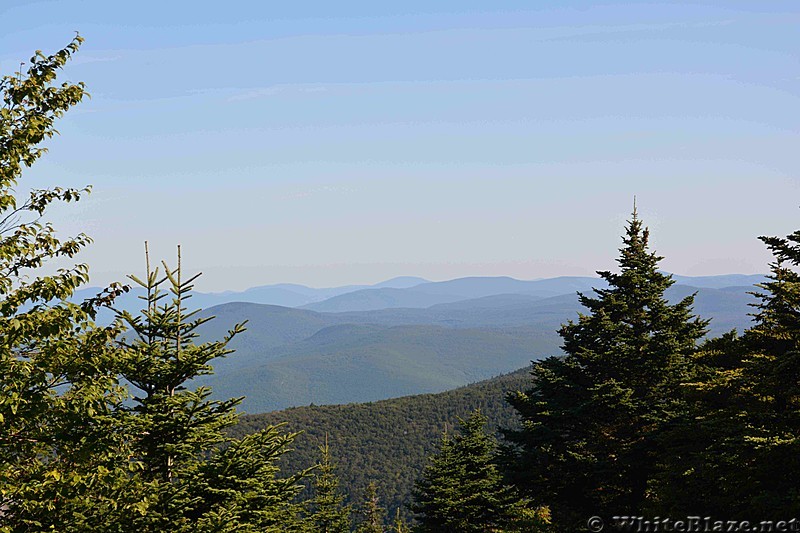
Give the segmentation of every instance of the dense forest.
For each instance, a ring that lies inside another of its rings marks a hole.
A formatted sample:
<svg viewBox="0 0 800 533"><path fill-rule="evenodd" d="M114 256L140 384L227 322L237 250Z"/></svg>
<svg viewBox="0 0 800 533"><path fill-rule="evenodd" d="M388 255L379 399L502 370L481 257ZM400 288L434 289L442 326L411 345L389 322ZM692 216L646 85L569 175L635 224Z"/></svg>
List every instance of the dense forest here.
<svg viewBox="0 0 800 533"><path fill-rule="evenodd" d="M453 430L459 418L467 418L474 409L479 408L488 420L487 428L516 427L517 419L512 408L504 399L507 392L524 389L530 378L529 370L523 369L516 372L443 393L418 395L369 403L300 407L263 414L243 416L229 432L237 438L269 426L284 423L286 431L301 432L292 445L293 451L281 457L280 464L287 471L300 471L319 462L319 449L327 440L331 456L338 464L337 472L348 501L359 502L370 483L375 483L377 496L392 517L398 509L405 513L414 483L418 478L428 456L434 453L436 444L446 428Z"/></svg>
<svg viewBox="0 0 800 533"><path fill-rule="evenodd" d="M196 331L213 318L186 307L196 276L185 277L179 247L175 266L146 259L146 273L128 280L143 293L141 313L120 309L111 325L96 324L99 309L115 309L114 299L130 288L119 283L82 302L71 301L75 290L88 281L88 266L81 264L54 270L43 267L72 260L90 239L83 234L63 240L45 217L51 203L79 201L90 190L55 187L16 193L24 171L46 153L42 143L55 134L55 121L87 96L82 83L55 83L60 70L83 41L78 38L52 56L37 52L27 70L0 80L0 400L0 532L56 531L327 532L371 531L469 532L576 531L623 527L614 516L708 517L714 531L726 530L726 520L747 520L779 532L794 526L800 503L797 479L800 466L800 231L785 237L760 237L773 256L768 280L754 288L757 300L752 327L708 338L708 321L695 314L693 293L672 302L664 294L676 281L658 269L662 258L650 249L650 235L635 208L624 232L615 270L598 272L606 286L579 296L584 312L559 328L563 353L534 362L530 370L447 393L350 406L311 407L242 419L236 409L242 399L218 400L192 380L213 373L213 363L231 352L229 343L244 330L239 323L215 339L200 341ZM357 494L346 495L342 478Z"/></svg>

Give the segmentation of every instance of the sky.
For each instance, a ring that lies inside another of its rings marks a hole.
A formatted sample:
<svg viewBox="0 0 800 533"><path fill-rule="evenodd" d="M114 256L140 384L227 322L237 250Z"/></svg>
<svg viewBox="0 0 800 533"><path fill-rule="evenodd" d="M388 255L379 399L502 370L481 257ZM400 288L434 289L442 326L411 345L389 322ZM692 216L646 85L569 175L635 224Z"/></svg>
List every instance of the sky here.
<svg viewBox="0 0 800 533"><path fill-rule="evenodd" d="M342 1L110 2L103 0L35 1L0 0L0 74L11 74L38 49L51 54L67 44L77 30L86 40L61 78L85 83L91 96L61 119L47 155L25 174L19 188L94 185L89 199L52 210L51 220L66 235L85 232L95 240L78 258L91 266L92 285L102 285L144 270L143 241L149 241L152 255L174 262L176 244L182 245L184 268L205 273L197 282L198 290L223 291L281 282L321 286L377 282L403 274L441 280L473 275L531 279L612 269L634 196L665 270L686 275L764 272L771 257L756 237L789 234L800 222L800 5L796 0L627 2L580 1Z"/></svg>

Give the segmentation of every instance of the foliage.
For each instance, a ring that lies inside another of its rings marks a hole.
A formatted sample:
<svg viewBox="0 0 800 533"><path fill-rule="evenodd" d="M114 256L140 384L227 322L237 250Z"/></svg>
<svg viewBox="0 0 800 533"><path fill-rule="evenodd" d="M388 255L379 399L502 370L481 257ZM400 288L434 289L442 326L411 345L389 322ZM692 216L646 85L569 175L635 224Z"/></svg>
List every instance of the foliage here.
<svg viewBox="0 0 800 533"><path fill-rule="evenodd" d="M674 281L656 268L661 258L648 250L649 231L644 229L634 210L619 257L620 273L598 272L610 287L595 291L597 297L579 296L588 313L560 328L566 356L549 358L533 365L533 389L509 395L509 400L523 420L523 429L508 431L507 460L509 477L526 490L526 495L550 506L556 526L569 531L581 526L589 515L638 514L649 506L648 485L657 474L663 451L660 447L659 431L686 413L679 386L693 374L690 359L696 349L696 342L704 335L707 322L691 316L692 295L673 305L665 301L664 292Z"/></svg>
<svg viewBox="0 0 800 533"><path fill-rule="evenodd" d="M733 331L704 343L693 359L696 371L694 379L684 384L682 395L687 401L687 413L662 431L658 438L664 452L660 470L651 483L653 498L651 507L654 512L670 515L678 512L689 515L742 517L733 514L741 498L740 489L748 486L741 477L743 462L747 462L739 452L743 437L740 416L746 412L746 400L739 389L744 347L737 333Z"/></svg>
<svg viewBox="0 0 800 533"><path fill-rule="evenodd" d="M361 404L299 407L270 413L243 416L238 425L230 429L232 435L241 436L271 424L285 422L289 431L304 431L294 442L294 451L281 458L282 469L289 472L299 471L317 464L319 447L325 444L325 436L329 435L331 453L339 459L338 474L348 502L355 503L371 481L375 483L378 497L392 518L409 504L413 483L420 475L427 456L433 453L444 427L455 422L458 416L466 416L478 406L489 419L492 428L513 426L516 418L512 409L503 399L505 392L523 387L529 378L525 369L516 372L443 393L419 395Z"/></svg>
<svg viewBox="0 0 800 533"><path fill-rule="evenodd" d="M380 501L377 495L377 489L374 482L370 482L365 490L363 502L360 510L360 522L355 533L384 533L385 513L385 509L380 505Z"/></svg>
<svg viewBox="0 0 800 533"><path fill-rule="evenodd" d="M209 401L209 389L187 389L187 382L211 371L210 361L227 353L227 341L242 329L236 326L222 341L194 344L195 329L207 319L197 319L183 305L194 278L182 281L180 264L161 278L150 267L144 281L131 277L146 289L146 308L140 317L123 312L113 326L102 328L92 322L100 306L111 306L115 296L127 288L116 285L79 305L69 301L76 288L88 280L88 266L78 265L43 276L40 269L58 258L72 259L90 240L84 234L62 241L50 224L41 221L52 201L77 201L87 190L61 189L33 190L26 201L19 203L14 189L24 168L33 164L46 150L40 144L55 133L54 121L86 95L82 84L52 85L58 72L83 41L79 36L66 48L49 57L37 52L28 71L0 80L3 106L0 110L0 379L0 531L286 531L296 527L299 507L294 501L303 472L280 479L276 462L295 438L272 425L238 440L223 431L237 422L236 406L240 400ZM173 299L164 304L164 284L172 291ZM130 399L128 388L137 391Z"/></svg>
<svg viewBox="0 0 800 533"><path fill-rule="evenodd" d="M672 434L690 435L694 438L674 439L669 464L663 479L664 507L668 509L683 508L695 512L721 514L741 519L753 516L777 520L795 513L800 506L800 492L797 487L796 474L800 469L800 327L800 275L796 271L800 263L800 230L786 237L760 237L775 257L768 280L759 286L754 325L739 336L732 332L707 344L699 359L703 371L694 382L687 384L688 395L694 399L692 416Z"/></svg>
<svg viewBox="0 0 800 533"><path fill-rule="evenodd" d="M403 517L399 508L395 511L395 516L389 529L390 533L410 533L411 530L406 521Z"/></svg>
<svg viewBox="0 0 800 533"><path fill-rule="evenodd" d="M131 333L118 341L124 364L122 375L133 389L133 402L122 410L121 417L124 430L131 440L132 459L139 467L136 481L145 489L139 512L120 517L120 522L130 531L283 531L296 526L299 508L292 502L300 488L300 473L281 480L275 460L287 450L295 435L282 435L274 425L239 440L231 439L224 430L237 422L236 406L241 400L214 401L209 399L210 389L203 387L193 389L186 386L192 378L212 372L210 361L228 354L227 344L244 326L238 324L221 340L195 345L196 329L210 318L196 318L196 311L188 312L184 304L191 291L195 276L187 280L182 279L179 248L178 267L172 271L164 263L164 275L160 277L158 268L151 270L148 259L146 279L129 276L145 290L145 308L138 317L123 311L119 316ZM163 288L166 284L172 299Z"/></svg>
<svg viewBox="0 0 800 533"><path fill-rule="evenodd" d="M306 502L311 509L311 513L306 519L312 530L321 533L346 533L350 531L351 517L351 507L344 504L344 495L340 492L339 481L335 471L336 467L332 460L326 437L326 443L320 447L321 459L317 467L312 485L313 489L313 498Z"/></svg>
<svg viewBox="0 0 800 533"><path fill-rule="evenodd" d="M484 430L487 418L476 409L467 420L460 419L460 433L452 437L444 433L437 453L431 457L421 479L417 481L414 491L414 502L411 507L415 514L417 523L414 531L425 532L447 531L455 533L498 531L540 531L535 520L536 512L521 514L527 502L521 500L514 489L503 481L502 476L494 461L497 441Z"/></svg>
<svg viewBox="0 0 800 533"><path fill-rule="evenodd" d="M58 188L31 190L24 202L18 199L16 188L24 169L33 165L47 150L42 144L57 133L53 123L86 96L83 83L55 85L56 75L83 42L78 35L68 46L49 57L37 50L26 71L0 79L0 93L3 104L0 110L0 428L0 507L4 514L0 531L58 528L63 531L90 530L108 509L118 507L117 497L129 467L116 460L127 449L125 440L106 429L113 411L124 397L116 379L116 357L111 342L117 334L116 328L97 328L92 321L98 307L122 289L116 285L80 306L66 301L88 277L88 266L81 264L63 267L48 275L41 274L41 267L70 261L90 240L84 233L63 240L44 216L52 202L77 202L89 189Z"/></svg>
<svg viewBox="0 0 800 533"><path fill-rule="evenodd" d="M774 256L769 280L759 286L764 292L756 294L761 301L757 306L755 325L746 332L742 340L746 350L740 390L745 392L751 397L748 422L745 430L741 455L749 460L751 476L749 480L754 489L750 497L741 499L742 508L772 518L788 515L800 509L800 493L795 475L800 469L800 274L796 271L800 264L800 230L785 237L761 237Z"/></svg>

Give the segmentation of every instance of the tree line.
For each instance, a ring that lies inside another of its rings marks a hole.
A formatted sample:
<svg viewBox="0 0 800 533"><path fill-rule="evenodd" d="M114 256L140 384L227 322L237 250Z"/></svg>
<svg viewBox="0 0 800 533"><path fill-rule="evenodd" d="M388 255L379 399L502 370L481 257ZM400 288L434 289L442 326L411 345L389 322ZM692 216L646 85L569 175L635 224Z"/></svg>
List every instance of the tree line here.
<svg viewBox="0 0 800 533"><path fill-rule="evenodd" d="M515 428L515 411L504 399L505 392L526 387L529 380L528 369L521 369L515 372L456 389L433 394L424 394L365 403L338 405L302 406L279 411L242 416L237 425L230 428L229 433L237 438L281 422L286 432L302 432L292 443L292 452L281 456L278 463L282 470L290 472L303 470L317 464L320 459L319 447L328 442L330 453L338 465L336 471L347 501L356 503L362 500L369 485L374 483L376 494L389 517L394 518L398 509L407 516L413 487L428 457L434 453L444 427L451 431L457 426L457 417L467 418L478 405L488 420L487 428L499 437L496 427ZM308 486L299 495L304 498L312 493Z"/></svg>
<svg viewBox="0 0 800 533"><path fill-rule="evenodd" d="M129 279L145 291L140 314L121 311L109 327L95 324L96 313L129 287L117 283L85 302L70 301L75 289L88 281L88 266L79 264L46 275L43 268L55 260L71 259L91 240L84 234L62 239L44 216L52 202L76 202L90 191L67 188L34 189L23 199L14 191L24 171L46 153L42 143L55 134L54 122L87 95L83 83L56 83L57 73L80 47L80 36L52 56L37 52L26 71L0 79L0 401L0 531L324 531L507 531L580 531L589 517L701 515L724 519L788 520L800 509L798 485L800 408L800 231L785 237L761 237L774 256L768 281L757 287L753 327L704 341L708 322L692 314L693 296L671 305L663 296L673 279L657 270L662 258L649 249L649 233L635 210L626 228L616 272L598 272L609 286L579 298L587 311L561 327L564 354L533 363L529 387L506 395L521 423L504 429L498 442L479 409L445 434L414 487L410 527L401 516L386 517L373 484L356 507L344 501L328 445L321 446L318 466L289 472L280 469L279 457L289 453L296 435L275 424L234 437L239 399L212 401L208 387L192 388L191 379L212 372L211 362L229 353L228 344L246 325L237 325L217 342L195 343L196 329L205 322L187 304L195 277L184 278L179 249L176 266L154 266L146 252L145 275Z"/></svg>

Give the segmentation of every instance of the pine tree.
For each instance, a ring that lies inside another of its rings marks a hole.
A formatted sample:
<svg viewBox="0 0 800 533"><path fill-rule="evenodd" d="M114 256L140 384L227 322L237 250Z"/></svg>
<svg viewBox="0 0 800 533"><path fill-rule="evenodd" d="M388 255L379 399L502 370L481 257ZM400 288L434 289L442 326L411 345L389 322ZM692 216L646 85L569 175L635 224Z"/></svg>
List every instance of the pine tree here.
<svg viewBox="0 0 800 533"><path fill-rule="evenodd" d="M360 510L361 520L356 533L384 533L385 509L381 507L377 492L376 486L374 482L370 482L365 489L364 500L362 507Z"/></svg>
<svg viewBox="0 0 800 533"><path fill-rule="evenodd" d="M693 295L671 305L663 294L674 282L670 276L660 273L656 267L662 258L649 251L649 231L643 227L634 208L618 261L620 273L597 272L609 284L607 289L595 289L595 297L579 295L581 304L590 311L560 328L565 356L545 359L533 365L533 389L509 395L508 399L522 419L523 429L507 432L506 461L509 477L526 490L526 495L550 506L554 523L562 530L573 531L585 525L586 518L595 515L636 514L649 507L648 485L659 470L659 431L686 413L686 407L679 393L681 385L692 376L691 357L708 323L692 316Z"/></svg>
<svg viewBox="0 0 800 533"><path fill-rule="evenodd" d="M312 484L314 496L308 503L312 511L306 520L314 532L323 533L346 533L350 531L351 517L351 507L344 504L344 497L340 491L338 478L336 474L336 465L332 462L326 435L325 444L320 447L321 458Z"/></svg>
<svg viewBox="0 0 800 533"><path fill-rule="evenodd" d="M485 432L486 417L477 410L466 420L460 420L460 433L451 438L445 431L438 452L431 458L423 473L423 477L416 483L413 495L414 501L411 507L416 516L417 525L414 531L425 532L455 532L514 531L520 516L517 496L514 490L503 482L502 476L494 462L496 440ZM536 529L524 529L531 532Z"/></svg>
<svg viewBox="0 0 800 533"><path fill-rule="evenodd" d="M213 317L196 318L197 311L187 312L185 305L197 276L183 280L179 247L177 269L170 269L164 263L164 274L150 267L148 257L146 278L129 277L146 291L146 307L138 317L126 311L119 313L120 320L130 328L130 334L119 341L125 364L123 376L134 390L133 404L121 412L125 432L132 441L133 462L139 468L134 480L141 486L141 492L133 491L129 496L138 498L139 512L118 518L127 531L288 531L297 526L298 507L291 502L302 487L298 484L303 472L281 479L275 461L287 450L295 434L282 434L274 426L238 440L228 437L225 430L237 422L236 406L242 399L209 400L211 390L205 387L189 388L191 379L211 373L210 361L230 353L227 343L244 328L237 324L223 340L194 344L197 328Z"/></svg>
<svg viewBox="0 0 800 533"><path fill-rule="evenodd" d="M15 189L26 167L30 167L47 151L41 144L55 135L54 122L87 95L83 83L54 83L60 70L78 49L83 39L78 35L67 47L49 56L37 51L26 71L0 78L0 301L0 513L0 531L46 530L75 531L96 530L109 508L118 507L117 497L127 478L128 465L116 460L125 454L126 442L113 429L111 414L125 396L116 379L118 370L112 342L118 332L113 328L99 328L93 322L97 309L122 289L118 285L82 304L69 302L76 288L88 281L88 267L81 263L46 275L40 269L57 258L71 260L91 241L84 233L64 240L45 218L51 203L78 201L90 188L80 190L67 188L33 189L25 200L17 197Z"/></svg>

